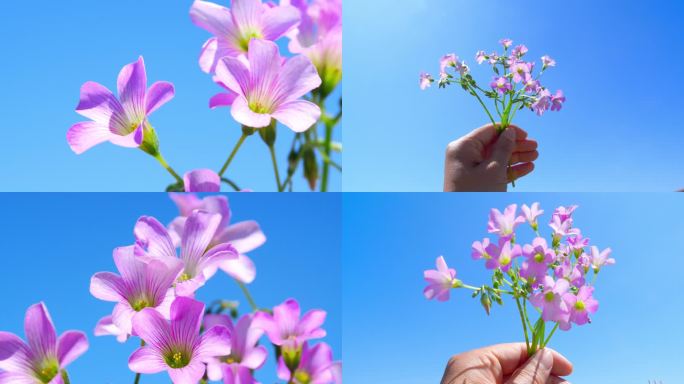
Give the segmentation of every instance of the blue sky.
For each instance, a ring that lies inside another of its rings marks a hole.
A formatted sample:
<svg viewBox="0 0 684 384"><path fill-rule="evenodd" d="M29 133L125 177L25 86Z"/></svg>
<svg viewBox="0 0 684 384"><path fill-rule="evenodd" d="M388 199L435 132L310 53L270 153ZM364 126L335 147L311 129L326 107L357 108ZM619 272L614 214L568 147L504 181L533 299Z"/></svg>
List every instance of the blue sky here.
<svg viewBox="0 0 684 384"><path fill-rule="evenodd" d="M24 338L23 321L26 308L39 301L45 301L59 333L69 329L80 329L87 333L90 343L90 350L70 366L69 371L73 383L130 383L134 375L127 368L128 357L136 348L136 340L121 345L112 337L94 337L92 332L99 318L111 312L113 304L97 300L89 294L89 278L98 271L116 271L111 256L113 248L131 243L133 226L140 215L151 215L167 223L177 215L175 206L166 195L161 194L6 194L0 204L5 215L4 235L6 240L0 267L5 272L0 297L3 307L0 330L13 332ZM298 299L303 309L322 308L328 312L325 328L329 334L324 340L332 346L336 359L341 359L341 266L339 250L341 246L341 199L339 195L314 195L280 196L273 194L238 194L230 199L235 221L253 219L259 222L268 239L264 245L249 254L257 265L257 276L250 289L258 305L266 307L274 306L291 297ZM248 311L248 306L236 284L224 274L217 274L197 295L204 303L220 299L236 299L242 302L241 308ZM264 383L276 382L274 358L270 355L267 363L258 373L257 378ZM169 383L168 374L142 377L141 384Z"/></svg>
<svg viewBox="0 0 684 384"><path fill-rule="evenodd" d="M3 116L0 126L4 136L0 148L0 160L4 174L0 190L11 191L161 191L174 180L157 162L142 151L123 148L105 143L77 157L66 144L66 132L71 125L85 119L74 112L79 99L80 86L87 81L97 81L114 91L117 75L122 67L144 55L150 84L159 79L174 82L177 96L152 115L150 121L156 129L161 142L161 149L168 162L180 173L199 168L220 169L241 133L240 126L232 120L228 109L209 110L207 100L221 89L199 68L197 59L203 43L210 37L209 33L192 24L189 17L191 0L169 2L160 0L147 1L127 0L112 2L76 0L65 2L40 0L29 2L11 2L4 5L0 17L1 48L8 56L0 65L3 90L0 100ZM242 187L260 191L275 191L275 182L269 152L257 135L247 141L226 174ZM286 168L285 160L294 134L282 125L278 130L277 150L282 174ZM329 190L341 190L341 175L333 171ZM335 111L341 92L341 86L330 98L330 109ZM302 175L296 175L295 190L308 190ZM288 42L285 38L281 44L281 52ZM336 141L342 137L338 126Z"/></svg>
<svg viewBox="0 0 684 384"><path fill-rule="evenodd" d="M491 71L474 63L475 51L497 49L497 41L504 36L527 45L534 59L548 53L558 61L558 67L544 75L548 87L565 90L567 103L563 111L539 117L528 111L520 111L514 121L540 142L540 155L535 173L519 182L515 191L670 191L684 187L684 153L680 149L684 136L678 104L683 83L676 64L684 59L680 25L684 12L684 3L676 1L581 1L566 2L530 1L514 6L495 1L437 0L397 1L393 0L345 0L345 38L346 124L351 127L345 134L345 191L435 191L442 187L443 157L446 144L489 120L475 99L456 87L445 90L433 89L421 93L417 85L420 71L439 72L438 61L443 54L453 52L467 60L479 82L490 82Z"/></svg>
<svg viewBox="0 0 684 384"><path fill-rule="evenodd" d="M459 194L455 195L393 194L349 194L344 196L344 230L343 338L345 353L345 378L350 382L383 382L399 384L435 383L439 381L449 357L460 352L502 342L523 341L517 310L510 302L495 308L488 318L478 302L465 291L454 291L450 301L443 303L424 300L423 270L434 268L435 259L442 254L464 282L475 285L489 282L490 275L481 263L470 259L470 243L486 236L487 216L492 206L502 209L509 204L539 202L547 212L543 217L543 224L548 222L551 211L559 205L579 204L574 224L600 248L611 247L618 264L602 271L597 281L595 295L601 305L592 323L554 336L549 346L560 351L574 363L575 373L569 378L572 383L647 383L649 379L671 383L680 382L681 324L680 269L676 266L684 251L681 239L684 228L680 213L684 210L684 198L675 194L524 194L517 198L495 195ZM528 227L518 230L518 241L531 240L532 232ZM541 225L542 234L549 235L548 226Z"/></svg>

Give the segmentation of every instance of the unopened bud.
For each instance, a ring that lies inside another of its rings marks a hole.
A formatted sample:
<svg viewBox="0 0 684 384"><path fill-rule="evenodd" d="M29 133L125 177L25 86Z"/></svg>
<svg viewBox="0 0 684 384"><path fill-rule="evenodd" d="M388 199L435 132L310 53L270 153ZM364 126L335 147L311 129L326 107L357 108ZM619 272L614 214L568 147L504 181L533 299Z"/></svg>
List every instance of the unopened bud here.
<svg viewBox="0 0 684 384"><path fill-rule="evenodd" d="M303 155L304 165L304 175L308 182L311 190L315 190L318 178L318 165L315 153L314 153L313 149L306 149Z"/></svg>
<svg viewBox="0 0 684 384"><path fill-rule="evenodd" d="M490 314L491 304L492 304L488 294L486 292L482 292L484 293L481 295L480 301L488 316Z"/></svg>

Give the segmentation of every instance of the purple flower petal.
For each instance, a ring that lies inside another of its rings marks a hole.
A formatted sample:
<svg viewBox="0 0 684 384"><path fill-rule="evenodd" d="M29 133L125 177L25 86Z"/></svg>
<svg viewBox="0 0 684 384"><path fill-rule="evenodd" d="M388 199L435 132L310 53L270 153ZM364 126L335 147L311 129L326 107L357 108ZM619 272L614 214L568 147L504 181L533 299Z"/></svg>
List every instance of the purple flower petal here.
<svg viewBox="0 0 684 384"><path fill-rule="evenodd" d="M100 319L96 325L94 332L94 336L116 336L118 341L122 343L128 339L128 335L120 329L114 324L112 319L112 315L108 315Z"/></svg>
<svg viewBox="0 0 684 384"><path fill-rule="evenodd" d="M88 350L89 344L86 336L83 332L77 331L67 331L60 336L57 342L57 355L60 367L64 368Z"/></svg>
<svg viewBox="0 0 684 384"><path fill-rule="evenodd" d="M136 334L133 330L133 324L132 320L136 313L131 307L127 301L116 304L112 313L112 321L116 327L120 329L122 333L129 334Z"/></svg>
<svg viewBox="0 0 684 384"><path fill-rule="evenodd" d="M305 314L299 322L297 329L297 334L306 334L311 335L311 338L320 338L325 337L326 333L321 327L325 321L326 316L326 312L321 310L311 310Z"/></svg>
<svg viewBox="0 0 684 384"><path fill-rule="evenodd" d="M75 124L67 131L67 141L71 149L77 154L81 154L96 145L109 140L113 136L108 127L94 121L88 121Z"/></svg>
<svg viewBox="0 0 684 384"><path fill-rule="evenodd" d="M36 379L33 375L26 373L4 372L0 372L0 384L36 384Z"/></svg>
<svg viewBox="0 0 684 384"><path fill-rule="evenodd" d="M124 111L119 101L110 90L98 83L90 81L83 84L80 91L80 98L78 106L76 108L76 112L83 116L93 120L110 129L114 132L118 132L121 128L125 127L126 120Z"/></svg>
<svg viewBox="0 0 684 384"><path fill-rule="evenodd" d="M191 21L197 26L206 30L212 34L218 36L227 36L235 29L230 10L223 6L211 2L196 0L191 7L190 12Z"/></svg>
<svg viewBox="0 0 684 384"><path fill-rule="evenodd" d="M220 185L221 181L219 176L214 171L207 169L199 169L186 173L184 176L184 184L185 192L220 192Z"/></svg>
<svg viewBox="0 0 684 384"><path fill-rule="evenodd" d="M144 62L142 55L137 61L123 67L118 76L117 85L119 96L122 105L129 119L134 120L142 120L145 116L145 99L147 84L147 80Z"/></svg>
<svg viewBox="0 0 684 384"><path fill-rule="evenodd" d="M294 100L280 105L271 116L296 132L303 132L309 129L317 122L320 117L321 112L319 107L317 105L306 100Z"/></svg>
<svg viewBox="0 0 684 384"><path fill-rule="evenodd" d="M125 299L122 294L124 290L124 284L120 276L109 272L96 273L91 279L90 288L90 293L95 297L101 300L113 302L117 302Z"/></svg>
<svg viewBox="0 0 684 384"><path fill-rule="evenodd" d="M219 264L219 268L232 277L241 282L247 284L251 283L256 278L256 267L249 257L240 254L236 259L231 259L223 261Z"/></svg>
<svg viewBox="0 0 684 384"><path fill-rule="evenodd" d="M251 79L250 70L242 60L232 57L223 57L216 66L216 78L230 90L239 95L244 96L246 91L250 88Z"/></svg>
<svg viewBox="0 0 684 384"><path fill-rule="evenodd" d="M168 346L170 341L169 336L171 332L169 324L158 312L151 308L144 308L133 317L133 331L150 346L158 350L162 350Z"/></svg>
<svg viewBox="0 0 684 384"><path fill-rule="evenodd" d="M286 34L289 31L295 27L300 20L300 14L299 10L291 6L281 6L272 7L265 10L262 16L262 23L263 27L262 31L264 38L271 41L275 41Z"/></svg>
<svg viewBox="0 0 684 384"><path fill-rule="evenodd" d="M26 337L33 356L39 360L39 361L46 357L55 356L57 344L57 339L54 326L49 314L43 302L30 306L27 311L24 324Z"/></svg>
<svg viewBox="0 0 684 384"><path fill-rule="evenodd" d="M238 95L234 93L219 93L210 98L209 105L210 109L214 109L218 107L225 106L232 106L233 102Z"/></svg>
<svg viewBox="0 0 684 384"><path fill-rule="evenodd" d="M124 135L113 134L108 138L113 144L129 148L134 148L139 147L143 140L144 134L144 128L145 122L143 122L133 131Z"/></svg>
<svg viewBox="0 0 684 384"><path fill-rule="evenodd" d="M149 115L163 105L173 98L175 94L175 89L173 84L169 82L164 81L154 82L147 92L146 99L146 114Z"/></svg>
<svg viewBox="0 0 684 384"><path fill-rule="evenodd" d="M249 107L247 100L244 96L238 96L234 101L231 110L232 117L238 122L249 127L256 128L264 128L271 124L271 115L267 114L259 114L252 111Z"/></svg>
<svg viewBox="0 0 684 384"><path fill-rule="evenodd" d="M176 258L176 249L168 232L164 226L158 220L153 217L147 216L143 216L138 219L134 228L134 234L138 243L140 243L153 256L171 257Z"/></svg>
<svg viewBox="0 0 684 384"><path fill-rule="evenodd" d="M0 370L16 372L31 366L30 353L27 345L17 336L11 333L0 331Z"/></svg>
<svg viewBox="0 0 684 384"><path fill-rule="evenodd" d="M278 78L278 74L282 61L279 52L279 48L274 42L260 39L252 39L249 43L248 59L249 63L249 71L253 79L259 79L259 86L261 91L266 92L271 91L270 87L274 85Z"/></svg>
<svg viewBox="0 0 684 384"><path fill-rule="evenodd" d="M181 245L182 248L181 257L185 262L186 266L190 263L196 265L204 254L212 239L221 221L221 215L211 213L204 211L194 211L188 218L185 225Z"/></svg>
<svg viewBox="0 0 684 384"><path fill-rule="evenodd" d="M239 253L247 253L259 247L265 243L266 238L259 225L256 221L244 221L229 226L218 233L215 239L215 242L230 242L236 249Z"/></svg>
<svg viewBox="0 0 684 384"><path fill-rule="evenodd" d="M159 352L152 348L146 346L138 349L130 356L128 364L130 370L137 373L152 374L162 372L168 369L167 365Z"/></svg>
<svg viewBox="0 0 684 384"><path fill-rule="evenodd" d="M320 86L322 81L317 70L310 60L305 55L299 55L287 60L282 67L279 81L282 86L281 91L285 97L284 101L290 101L298 99L306 94L310 91Z"/></svg>
<svg viewBox="0 0 684 384"><path fill-rule="evenodd" d="M169 374L173 383L176 384L194 384L198 383L203 376L205 372L205 365L197 360L193 360L190 364L182 368L178 369L169 369Z"/></svg>
<svg viewBox="0 0 684 384"><path fill-rule="evenodd" d="M231 335L230 331L226 326L217 325L210 328L201 335L200 344L196 352L199 359L204 359L217 356L226 356L230 354L231 350Z"/></svg>
<svg viewBox="0 0 684 384"><path fill-rule="evenodd" d="M259 20L263 12L265 7L260 0L233 0L231 3L232 7L231 12L236 26L242 30L249 28L253 28L259 25Z"/></svg>

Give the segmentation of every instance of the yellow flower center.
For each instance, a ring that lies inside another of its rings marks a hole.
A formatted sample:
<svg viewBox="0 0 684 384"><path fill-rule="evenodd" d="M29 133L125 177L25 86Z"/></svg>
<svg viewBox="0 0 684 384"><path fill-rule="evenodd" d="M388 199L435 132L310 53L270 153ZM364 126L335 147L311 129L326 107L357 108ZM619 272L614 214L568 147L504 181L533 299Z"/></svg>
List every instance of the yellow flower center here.
<svg viewBox="0 0 684 384"><path fill-rule="evenodd" d="M188 353L181 351L175 350L177 351L171 351L164 356L166 362L168 366L175 369L182 368L188 365L190 361L190 357Z"/></svg>
<svg viewBox="0 0 684 384"><path fill-rule="evenodd" d="M585 310L586 306L584 302L580 300L577 300L574 306L575 310L580 311L580 312Z"/></svg>
<svg viewBox="0 0 684 384"><path fill-rule="evenodd" d="M538 253L534 256L534 260L538 263L541 263L544 259L544 255L542 253Z"/></svg>
<svg viewBox="0 0 684 384"><path fill-rule="evenodd" d="M240 47L243 51L247 52L249 47L249 44L252 38L256 38L259 39L263 38L263 34L259 31L253 30L249 30L251 31L245 31L245 32L240 38L238 42L238 43Z"/></svg>
<svg viewBox="0 0 684 384"><path fill-rule="evenodd" d="M503 266L505 266L511 263L511 259L510 256L506 255L504 256L502 256L500 260L500 264Z"/></svg>
<svg viewBox="0 0 684 384"><path fill-rule="evenodd" d="M546 293L545 293L544 297L545 301L550 302L552 302L554 299L554 293L550 291Z"/></svg>
<svg viewBox="0 0 684 384"><path fill-rule="evenodd" d="M49 383L59 372L59 365L56 360L48 359L43 362L35 372L36 375L39 380L44 383Z"/></svg>
<svg viewBox="0 0 684 384"><path fill-rule="evenodd" d="M298 370L294 372L294 377L298 384L309 384L311 381L311 376L306 372L302 370Z"/></svg>

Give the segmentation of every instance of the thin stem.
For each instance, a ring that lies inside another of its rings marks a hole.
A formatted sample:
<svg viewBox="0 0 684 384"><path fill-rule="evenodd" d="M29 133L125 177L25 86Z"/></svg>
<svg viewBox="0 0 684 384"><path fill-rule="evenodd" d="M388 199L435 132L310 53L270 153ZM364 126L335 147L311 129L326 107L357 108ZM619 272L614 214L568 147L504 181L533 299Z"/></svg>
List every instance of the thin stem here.
<svg viewBox="0 0 684 384"><path fill-rule="evenodd" d="M520 301L518 297L516 297L516 302L519 312L524 332L526 345L528 352L530 349L529 338L527 329L527 325L525 319L524 311L521 305Z"/></svg>
<svg viewBox="0 0 684 384"><path fill-rule="evenodd" d="M245 284L237 280L235 280L238 285L241 289L247 300L253 312L256 312L258 309L258 307L254 300Z"/></svg>
<svg viewBox="0 0 684 384"><path fill-rule="evenodd" d="M281 192L281 188L280 177L277 162L276 156L275 149L273 145L269 145L269 150L271 157L273 165L276 181L277 185L277 189L280 193Z"/></svg>
<svg viewBox="0 0 684 384"><path fill-rule="evenodd" d="M218 174L221 177L225 173L239 149L244 142L248 136L249 135L247 135L243 133L230 154L228 158L221 169Z"/></svg>
<svg viewBox="0 0 684 384"><path fill-rule="evenodd" d="M477 93L469 83L466 83L468 87L468 88L472 90L474 95L480 103L484 109L493 125L496 127L496 123L494 119L486 106L483 101Z"/></svg>
<svg viewBox="0 0 684 384"><path fill-rule="evenodd" d="M236 183L231 180L227 178L223 178L223 176L221 179L222 181L230 186L237 192L241 191L241 189Z"/></svg>
<svg viewBox="0 0 684 384"><path fill-rule="evenodd" d="M183 183L183 180L175 171L165 160L159 151L157 153L154 157L179 183Z"/></svg>
<svg viewBox="0 0 684 384"><path fill-rule="evenodd" d="M63 371L62 372L62 377L64 384L70 384L70 379L66 370L65 370Z"/></svg>
<svg viewBox="0 0 684 384"><path fill-rule="evenodd" d="M328 186L329 176L331 161L330 162L331 146L333 129L333 125L326 122L325 127L325 133L324 152L325 156L323 162L323 167L321 183L321 192L328 192Z"/></svg>
<svg viewBox="0 0 684 384"><path fill-rule="evenodd" d="M547 338L544 342L542 346L542 348L546 347L546 346L549 342L551 338L559 326L559 323L556 323L554 327L550 333Z"/></svg>
<svg viewBox="0 0 684 384"><path fill-rule="evenodd" d="M141 377L141 373L136 373L135 379L134 380L134 384L139 384L140 379ZM143 347L145 346L145 341L141 339L141 341L140 346Z"/></svg>

